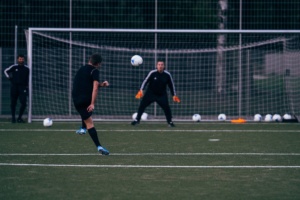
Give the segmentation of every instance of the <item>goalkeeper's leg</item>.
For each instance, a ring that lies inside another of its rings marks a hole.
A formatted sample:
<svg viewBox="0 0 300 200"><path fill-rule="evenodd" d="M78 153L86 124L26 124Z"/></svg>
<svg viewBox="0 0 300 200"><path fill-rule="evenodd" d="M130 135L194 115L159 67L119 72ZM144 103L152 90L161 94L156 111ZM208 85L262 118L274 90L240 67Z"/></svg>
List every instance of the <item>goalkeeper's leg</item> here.
<svg viewBox="0 0 300 200"><path fill-rule="evenodd" d="M156 102L158 103L158 104L163 110L168 124L173 125L172 118L172 114L169 104L168 100L167 95L163 95L165 96L158 97Z"/></svg>
<svg viewBox="0 0 300 200"><path fill-rule="evenodd" d="M130 124L135 125L139 123L142 115L147 107L152 103L154 102L154 99L152 95L148 95L150 94L148 93L147 92L140 103L138 110L137 116L135 120Z"/></svg>

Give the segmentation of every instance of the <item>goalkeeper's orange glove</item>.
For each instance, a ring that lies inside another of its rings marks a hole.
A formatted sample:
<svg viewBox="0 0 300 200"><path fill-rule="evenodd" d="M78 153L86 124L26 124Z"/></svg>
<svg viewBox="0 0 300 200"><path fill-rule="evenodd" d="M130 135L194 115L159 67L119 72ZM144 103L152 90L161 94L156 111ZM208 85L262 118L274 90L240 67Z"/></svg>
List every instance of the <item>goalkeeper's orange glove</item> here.
<svg viewBox="0 0 300 200"><path fill-rule="evenodd" d="M137 99L139 99L143 97L143 91L141 90L139 90L135 97Z"/></svg>
<svg viewBox="0 0 300 200"><path fill-rule="evenodd" d="M180 103L181 100L180 100L178 96L173 96L173 101L179 103Z"/></svg>

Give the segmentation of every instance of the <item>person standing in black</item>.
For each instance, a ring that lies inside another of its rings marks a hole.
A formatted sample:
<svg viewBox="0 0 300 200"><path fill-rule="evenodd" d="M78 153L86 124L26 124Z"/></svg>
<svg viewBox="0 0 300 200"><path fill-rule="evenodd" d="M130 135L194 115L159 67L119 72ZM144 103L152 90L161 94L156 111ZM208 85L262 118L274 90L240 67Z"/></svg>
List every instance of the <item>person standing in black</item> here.
<svg viewBox="0 0 300 200"><path fill-rule="evenodd" d="M25 59L24 55L20 54L17 58L17 64L12 65L4 70L4 73L7 78L11 81L11 90L10 88L11 96L11 107L12 123L19 122L17 123L22 123L26 122L22 119L22 116L26 108L27 104L28 91L29 77L29 68L23 63L25 63ZM16 121L15 115L17 103L18 98L19 99L21 104L18 117Z"/></svg>
<svg viewBox="0 0 300 200"><path fill-rule="evenodd" d="M180 99L176 96L176 92L173 80L171 74L165 69L164 60L158 60L155 70L150 71L144 80L138 92L135 97L138 99L142 98L138 109L137 116L135 120L131 122L131 125L135 125L139 124L142 115L145 110L151 103L156 102L163 110L165 114L167 122L171 128L175 126L172 120L172 115L168 100L167 92L166 90L167 86L168 86L173 97L173 101L179 103ZM147 84L148 87L144 96L143 91Z"/></svg>
<svg viewBox="0 0 300 200"><path fill-rule="evenodd" d="M88 63L80 68L77 72L74 79L72 93L73 102L76 109L80 115L82 120L82 125L87 129L89 134L97 148L99 152L103 155L109 155L109 151L103 147L101 145L99 141L96 129L95 129L92 117L91 117L95 107L96 98L98 93L98 87L105 87L109 86L108 80L101 83L99 81L99 72L98 68L100 68L102 62L102 58L100 54L94 53L90 58Z"/></svg>

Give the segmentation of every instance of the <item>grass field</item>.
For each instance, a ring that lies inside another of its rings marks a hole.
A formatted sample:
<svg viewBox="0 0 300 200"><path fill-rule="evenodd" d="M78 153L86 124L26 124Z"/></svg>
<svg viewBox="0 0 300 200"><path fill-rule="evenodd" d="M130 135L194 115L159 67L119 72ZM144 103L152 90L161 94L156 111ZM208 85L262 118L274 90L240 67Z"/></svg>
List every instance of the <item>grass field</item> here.
<svg viewBox="0 0 300 200"><path fill-rule="evenodd" d="M300 124L266 123L233 124L227 123L176 123L176 128L168 128L165 123L155 123L145 122L136 127L130 126L128 122L119 123L97 122L96 127L102 143L111 152L111 156L102 156L98 154L88 134L81 136L74 134L79 123L71 123L55 122L51 128L44 128L41 122L35 122L31 124L13 124L5 122L0 122L0 199L44 199L149 199L273 199L300 199Z"/></svg>

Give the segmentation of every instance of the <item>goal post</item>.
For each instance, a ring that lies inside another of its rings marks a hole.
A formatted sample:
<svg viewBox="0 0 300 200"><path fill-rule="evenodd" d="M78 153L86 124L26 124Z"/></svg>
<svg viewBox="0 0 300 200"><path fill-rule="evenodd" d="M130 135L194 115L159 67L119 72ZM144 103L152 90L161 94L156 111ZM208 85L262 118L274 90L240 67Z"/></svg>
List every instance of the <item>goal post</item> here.
<svg viewBox="0 0 300 200"><path fill-rule="evenodd" d="M72 81L77 70L88 61L90 55L95 52L102 54L104 60L101 68L100 79L110 81L110 87L99 89L95 111L93 115L95 120L122 121L132 120L131 115L136 112L140 101L133 98L138 90L142 81L149 71L155 68L155 63L158 58L164 58L167 70L172 74L177 92L182 101L180 104L175 104L169 99L173 115L175 121L191 121L193 114L200 114L203 121L216 121L218 114L223 113L227 115L227 120L241 117L252 121L255 114L278 114L283 115L287 113L295 116L299 115L300 85L300 44L300 30L183 30L149 29L89 29L67 28L30 28L27 32L28 64L30 71L28 121L39 120L50 117L56 120L80 120L78 115L73 106L71 97ZM150 120L164 120L164 114L159 106L153 104L146 109ZM130 58L136 54L142 55L144 62L140 67L130 66ZM225 42L220 49L217 39L219 34L226 35Z"/></svg>

